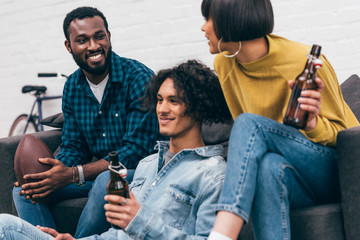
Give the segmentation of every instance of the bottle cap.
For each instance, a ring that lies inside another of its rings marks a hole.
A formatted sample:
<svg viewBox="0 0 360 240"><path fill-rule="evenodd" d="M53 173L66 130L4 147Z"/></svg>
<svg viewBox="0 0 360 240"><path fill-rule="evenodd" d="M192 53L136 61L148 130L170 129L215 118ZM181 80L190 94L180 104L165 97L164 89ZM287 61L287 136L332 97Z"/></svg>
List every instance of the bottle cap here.
<svg viewBox="0 0 360 240"><path fill-rule="evenodd" d="M127 169L120 169L122 170L118 170L120 171L118 172L121 177L126 177L127 175Z"/></svg>
<svg viewBox="0 0 360 240"><path fill-rule="evenodd" d="M314 65L316 69L317 69L321 68L323 63L321 59L318 58L314 60Z"/></svg>

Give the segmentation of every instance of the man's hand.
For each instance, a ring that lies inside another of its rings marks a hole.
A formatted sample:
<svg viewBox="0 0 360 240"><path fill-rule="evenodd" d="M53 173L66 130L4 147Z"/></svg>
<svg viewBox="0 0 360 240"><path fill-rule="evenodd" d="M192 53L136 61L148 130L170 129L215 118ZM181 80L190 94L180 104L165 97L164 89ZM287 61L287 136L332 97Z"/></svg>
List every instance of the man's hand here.
<svg viewBox="0 0 360 240"><path fill-rule="evenodd" d="M36 227L42 231L51 235L57 240L75 240L75 238L71 236L71 235L67 233L68 234L60 234L55 230L51 228L46 227L36 226Z"/></svg>
<svg viewBox="0 0 360 240"><path fill-rule="evenodd" d="M112 203L104 204L104 208L106 211L105 215L108 222L114 225L116 225L122 228L123 229L125 229L138 212L141 206L136 199L134 195L130 191L130 198L126 198L126 202L127 203L123 204L125 198L117 195L107 195L105 196L105 200Z"/></svg>
<svg viewBox="0 0 360 240"><path fill-rule="evenodd" d="M317 122L317 115L318 115L320 111L321 99L321 92L324 88L324 84L320 78L316 78L315 80L318 87L316 90L305 90L301 92L301 97L298 98L298 102L300 103L300 107L301 109L309 112L309 116L305 131L310 131L314 129L315 129ZM294 81L289 81L289 85L291 89L292 89L294 85Z"/></svg>
<svg viewBox="0 0 360 240"><path fill-rule="evenodd" d="M47 196L51 193L58 189L63 187L71 183L72 183L72 169L66 166L57 159L47 158L41 158L38 160L42 163L52 165L52 168L49 170L41 173L33 174L28 174L24 176L24 179L29 180L39 180L41 181L28 183L21 185L22 189L19 194L22 195L26 195L27 200L28 199L32 198L35 202L37 198L42 198ZM16 181L15 186L19 184Z"/></svg>

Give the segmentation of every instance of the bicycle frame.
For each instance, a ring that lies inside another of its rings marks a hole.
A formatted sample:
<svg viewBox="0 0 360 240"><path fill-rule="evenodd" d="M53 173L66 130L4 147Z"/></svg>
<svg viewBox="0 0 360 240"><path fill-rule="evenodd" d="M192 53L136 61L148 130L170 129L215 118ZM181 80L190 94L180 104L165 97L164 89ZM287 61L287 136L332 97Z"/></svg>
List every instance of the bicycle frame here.
<svg viewBox="0 0 360 240"><path fill-rule="evenodd" d="M9 136L13 136L14 133L19 135L20 134L25 134L29 130L31 132L36 131L44 131L44 127L41 123L43 118L42 107L42 102L57 99L61 99L63 95L46 96L46 90L47 90L46 86L32 85L26 85L22 87L22 93L28 93L34 96L35 98L31 108L30 113L23 113L16 118L10 128ZM40 78L44 77L48 78L52 77L56 77L60 80L67 79L68 77L67 75L59 73L38 73L38 77Z"/></svg>
<svg viewBox="0 0 360 240"><path fill-rule="evenodd" d="M42 124L40 123L42 119L42 102L44 101L51 100L55 99L62 98L62 95L52 96L41 96L38 94L35 95L36 98L33 104L27 120L27 122L24 129L24 134L26 131L29 123L32 118L34 119L36 124L37 124L39 132L40 131L44 131L44 128ZM36 104L37 106L37 115L32 112L34 111Z"/></svg>

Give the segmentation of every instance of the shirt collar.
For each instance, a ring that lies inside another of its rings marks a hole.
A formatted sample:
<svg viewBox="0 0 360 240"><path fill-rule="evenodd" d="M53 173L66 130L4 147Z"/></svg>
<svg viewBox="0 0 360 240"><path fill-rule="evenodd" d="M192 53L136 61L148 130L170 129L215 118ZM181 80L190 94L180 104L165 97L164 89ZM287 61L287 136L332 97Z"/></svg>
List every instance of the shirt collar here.
<svg viewBox="0 0 360 240"><path fill-rule="evenodd" d="M108 79L112 82L117 82L122 83L124 80L123 76L122 78L123 72L123 62L122 62L120 57L114 52L112 50L111 55L111 62L110 69L109 74L110 72L110 79Z"/></svg>
<svg viewBox="0 0 360 240"><path fill-rule="evenodd" d="M202 157L207 158L215 156L222 155L223 153L223 146L221 145L213 145L209 146L206 146L193 149L184 149L178 153L177 154L181 153L182 152L193 152ZM159 154L163 154L165 151L163 151L169 148L169 141L158 141L155 147L155 150L159 150Z"/></svg>

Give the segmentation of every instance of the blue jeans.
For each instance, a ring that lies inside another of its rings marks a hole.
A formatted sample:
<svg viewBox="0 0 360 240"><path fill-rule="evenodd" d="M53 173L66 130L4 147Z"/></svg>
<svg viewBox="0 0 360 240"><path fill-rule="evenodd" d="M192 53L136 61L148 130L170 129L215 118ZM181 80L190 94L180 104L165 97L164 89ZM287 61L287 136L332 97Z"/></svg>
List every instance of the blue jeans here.
<svg viewBox="0 0 360 240"><path fill-rule="evenodd" d="M55 239L50 235L43 232L31 224L15 216L8 214L0 214L0 240L50 240ZM94 235L90 237L82 238L80 239L84 240L107 239L117 239L118 231L113 228L111 228L106 232L100 235ZM131 239L127 237L126 239ZM120 235L123 236L125 235Z"/></svg>
<svg viewBox="0 0 360 240"><path fill-rule="evenodd" d="M103 233L110 228L110 224L106 220L104 204L108 203L104 200L104 196L107 194L106 189L106 185L110 178L110 174L108 170L98 175L98 176L94 182L93 187L89 194L89 199L84 208L80 217L76 231L75 238L80 238ZM129 183L131 182L134 174L135 170L128 169L128 174L126 178ZM95 191L92 189L97 189Z"/></svg>
<svg viewBox="0 0 360 240"><path fill-rule="evenodd" d="M48 234L43 232L29 223L20 219L20 218L7 214L0 214L0 240L42 240L55 239L50 235Z"/></svg>
<svg viewBox="0 0 360 240"><path fill-rule="evenodd" d="M256 240L275 239L291 239L289 214L290 209L313 206L314 205L339 201L340 195L337 168L337 157L335 149L314 143L308 139L298 130L267 118L249 113L243 113L237 118L233 126L230 138L226 173L224 185L217 209L231 212L248 221L251 212Z"/></svg>
<svg viewBox="0 0 360 240"><path fill-rule="evenodd" d="M88 200L83 210L78 223L77 230L74 236L78 238L89 236L95 234L100 234L108 230L110 225L106 220L104 207L103 207L106 202L103 197L106 195L106 185L109 180L109 171L102 172L104 173L99 174L95 181L86 181L86 184L82 186L78 186L75 184L71 184L55 192L50 195L50 200L48 204L37 203L33 205L30 200L26 200L24 196L19 196L20 187L15 187L13 190L13 197L16 209L18 213L19 217L36 226L37 225L44 226L56 229L56 227L48 205L49 205L68 199L72 199L82 197L88 197ZM135 170L128 170L127 181L131 181Z"/></svg>

